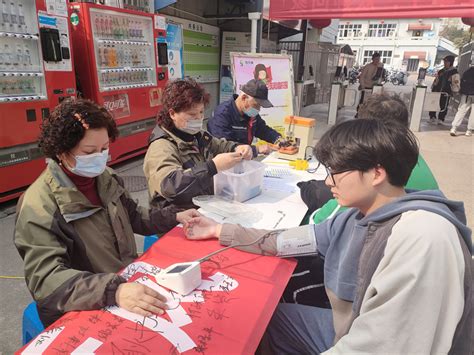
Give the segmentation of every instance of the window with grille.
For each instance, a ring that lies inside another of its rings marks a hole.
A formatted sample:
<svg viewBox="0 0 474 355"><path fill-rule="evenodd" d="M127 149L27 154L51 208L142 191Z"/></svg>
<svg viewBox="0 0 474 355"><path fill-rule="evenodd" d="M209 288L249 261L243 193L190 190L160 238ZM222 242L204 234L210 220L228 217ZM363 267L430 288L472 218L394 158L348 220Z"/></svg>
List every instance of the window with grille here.
<svg viewBox="0 0 474 355"><path fill-rule="evenodd" d="M369 24L368 37L388 37L392 36L395 32L397 24L389 24L385 23L383 24Z"/></svg>
<svg viewBox="0 0 474 355"><path fill-rule="evenodd" d="M338 37L341 38L353 37L357 37L362 28L362 24L340 24L339 26L338 33Z"/></svg>
<svg viewBox="0 0 474 355"><path fill-rule="evenodd" d="M390 50L384 50L380 51L374 50L368 50L364 51L363 63L364 65L371 62L372 60L372 55L376 52L380 53L381 57L381 61L385 64L390 65L391 63L392 55L392 51Z"/></svg>

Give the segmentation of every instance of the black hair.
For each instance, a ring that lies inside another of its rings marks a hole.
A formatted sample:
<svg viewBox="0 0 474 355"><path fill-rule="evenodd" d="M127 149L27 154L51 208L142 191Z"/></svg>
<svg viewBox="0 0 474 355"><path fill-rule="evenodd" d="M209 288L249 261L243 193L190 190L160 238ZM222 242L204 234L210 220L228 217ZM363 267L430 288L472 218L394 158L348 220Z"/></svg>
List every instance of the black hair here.
<svg viewBox="0 0 474 355"><path fill-rule="evenodd" d="M378 58L382 57L381 56L379 52L375 52L373 53L371 58L373 59Z"/></svg>
<svg viewBox="0 0 474 355"><path fill-rule="evenodd" d="M109 111L103 107L89 100L83 99L66 99L53 110L49 117L44 120L41 126L41 130L38 142L40 148L45 156L58 162L57 156L74 148L83 138L88 129L106 128L108 133L109 138L113 141L118 137L119 133L115 121Z"/></svg>
<svg viewBox="0 0 474 355"><path fill-rule="evenodd" d="M257 64L254 69L254 78L255 80L259 80L259 79L258 75L260 71L265 71L265 72L267 75L268 76L267 70L265 66L266 65L259 63L261 64Z"/></svg>
<svg viewBox="0 0 474 355"><path fill-rule="evenodd" d="M386 94L374 94L365 99L361 105L358 112L358 117L363 119L367 118L395 120L407 127L409 123L408 117L409 115L406 105L398 95L390 96Z"/></svg>
<svg viewBox="0 0 474 355"><path fill-rule="evenodd" d="M445 60L449 62L451 66L453 66L455 58L453 55L449 55L443 58L443 60Z"/></svg>
<svg viewBox="0 0 474 355"><path fill-rule="evenodd" d="M419 150L416 138L412 132L405 126L394 120L364 119L345 121L333 127L324 134L316 146L314 153L319 162L335 171L350 170L367 171L380 165L386 170L390 184L401 187L405 186L418 159Z"/></svg>

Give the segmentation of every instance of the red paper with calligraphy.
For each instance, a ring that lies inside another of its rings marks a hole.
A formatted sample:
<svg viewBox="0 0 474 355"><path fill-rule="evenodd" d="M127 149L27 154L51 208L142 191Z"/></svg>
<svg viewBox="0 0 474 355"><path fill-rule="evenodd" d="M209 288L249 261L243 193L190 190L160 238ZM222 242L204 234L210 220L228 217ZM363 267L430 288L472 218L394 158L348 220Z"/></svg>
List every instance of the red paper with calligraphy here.
<svg viewBox="0 0 474 355"><path fill-rule="evenodd" d="M295 261L251 254L231 249L212 257L211 261L202 264L203 283L197 290L185 297L173 294L174 303L173 310L160 317L156 316L144 318L114 307L105 310L95 311L69 312L17 353L32 351L36 348L46 354L76 353L85 352L101 354L146 354L153 353L168 354L191 353L214 354L231 354L254 353L295 266ZM220 248L218 241L189 241L185 239L181 228L175 228L151 247L150 250L124 271L129 280L154 285L154 276L159 270L177 262L192 261Z"/></svg>

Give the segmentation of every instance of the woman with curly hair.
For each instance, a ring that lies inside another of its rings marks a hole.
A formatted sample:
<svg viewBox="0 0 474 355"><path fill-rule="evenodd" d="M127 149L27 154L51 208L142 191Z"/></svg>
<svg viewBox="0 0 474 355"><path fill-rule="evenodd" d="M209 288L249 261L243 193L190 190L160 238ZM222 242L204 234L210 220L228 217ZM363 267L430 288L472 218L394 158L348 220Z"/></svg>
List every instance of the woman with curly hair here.
<svg viewBox="0 0 474 355"><path fill-rule="evenodd" d="M204 108L209 102L209 94L205 92L204 88L192 79L188 78L183 80L178 80L168 83L163 94L163 107L157 118L157 124L150 138L149 147L144 160L144 172L147 179L152 205L158 205L162 207L173 205L183 208L193 207L192 198L204 194L213 194L213 177L217 172L231 168L243 159L252 159L253 153L251 146L212 137L208 132L203 129Z"/></svg>
<svg viewBox="0 0 474 355"><path fill-rule="evenodd" d="M18 203L14 242L23 260L26 283L37 305L41 321L47 326L68 311L97 309L116 304L130 311L146 316L152 313L162 313L165 308L165 298L153 290L137 283L129 283L116 273L137 258L134 232L145 235L167 231L179 223L199 214L194 210L179 212L173 207L147 210L138 206L123 186L123 182L112 169L106 167L110 142L119 135L114 119L106 109L88 100L66 100L56 107L42 125L39 144L44 154L49 160L48 166L42 174L28 189Z"/></svg>

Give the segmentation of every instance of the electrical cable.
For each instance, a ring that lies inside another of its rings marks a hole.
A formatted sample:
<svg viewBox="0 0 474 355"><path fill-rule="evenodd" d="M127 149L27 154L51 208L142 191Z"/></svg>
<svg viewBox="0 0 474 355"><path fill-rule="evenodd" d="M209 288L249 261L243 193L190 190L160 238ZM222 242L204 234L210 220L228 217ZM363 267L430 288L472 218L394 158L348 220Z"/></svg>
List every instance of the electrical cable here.
<svg viewBox="0 0 474 355"><path fill-rule="evenodd" d="M197 262L201 263L207 261L213 256L226 250L237 247L244 247L253 245L260 241L271 233L272 232L268 233L267 233L262 236L254 241L250 243L240 244L231 245L224 248L220 249L205 256L199 259L195 260L195 262Z"/></svg>

